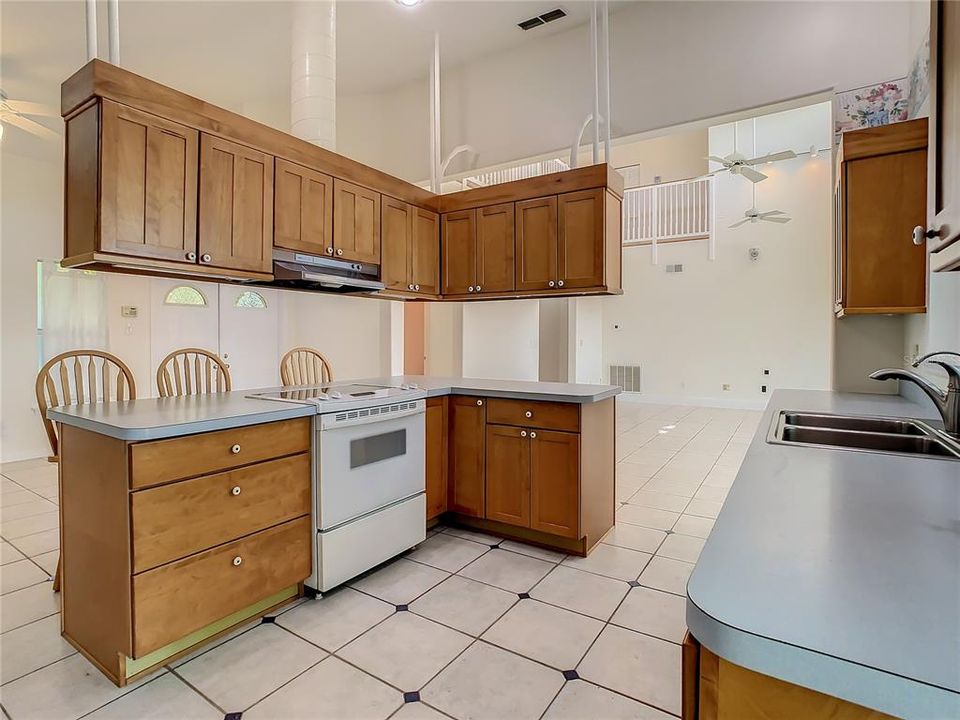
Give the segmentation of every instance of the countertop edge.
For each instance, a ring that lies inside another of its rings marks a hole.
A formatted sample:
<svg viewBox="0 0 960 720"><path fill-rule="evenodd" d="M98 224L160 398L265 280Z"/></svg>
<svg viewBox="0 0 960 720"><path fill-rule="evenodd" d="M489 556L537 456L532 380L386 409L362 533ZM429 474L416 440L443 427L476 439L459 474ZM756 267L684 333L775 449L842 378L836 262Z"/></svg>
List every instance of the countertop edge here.
<svg viewBox="0 0 960 720"><path fill-rule="evenodd" d="M592 394L575 396L544 392L542 393L523 391L496 390L451 386L427 389L427 397L436 397L452 395L475 396L510 399L578 404L584 405L599 402L618 395L622 392L618 387Z"/></svg>
<svg viewBox="0 0 960 720"><path fill-rule="evenodd" d="M703 611L690 596L688 588L686 607L686 623L691 634L713 653L732 663L756 672L901 718L921 718L960 717L960 694L880 670L757 635L726 624Z"/></svg>

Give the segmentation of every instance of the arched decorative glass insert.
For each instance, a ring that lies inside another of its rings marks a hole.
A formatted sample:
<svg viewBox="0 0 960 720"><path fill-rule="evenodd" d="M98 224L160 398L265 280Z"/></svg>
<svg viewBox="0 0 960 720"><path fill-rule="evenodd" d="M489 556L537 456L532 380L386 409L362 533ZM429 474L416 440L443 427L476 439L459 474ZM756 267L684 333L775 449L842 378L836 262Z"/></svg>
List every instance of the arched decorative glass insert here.
<svg viewBox="0 0 960 720"><path fill-rule="evenodd" d="M187 285L181 285L173 288L168 292L163 304L170 305L206 306L207 302L205 297L197 288Z"/></svg>
<svg viewBox="0 0 960 720"><path fill-rule="evenodd" d="M268 306L263 296L255 291L248 290L241 293L237 298L234 304L235 307L241 308L264 309Z"/></svg>

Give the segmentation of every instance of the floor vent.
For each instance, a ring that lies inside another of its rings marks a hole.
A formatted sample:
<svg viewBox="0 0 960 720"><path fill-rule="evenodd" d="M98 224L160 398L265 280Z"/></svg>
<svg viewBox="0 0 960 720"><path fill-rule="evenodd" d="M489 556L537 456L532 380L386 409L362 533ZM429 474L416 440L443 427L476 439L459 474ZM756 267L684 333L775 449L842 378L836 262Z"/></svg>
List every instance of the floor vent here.
<svg viewBox="0 0 960 720"><path fill-rule="evenodd" d="M558 8L518 23L519 27L524 30L530 30L534 28L559 19L566 17L566 13L562 9Z"/></svg>
<svg viewBox="0 0 960 720"><path fill-rule="evenodd" d="M624 391L631 392L642 392L642 379L641 366L635 365L611 365L609 369L610 371L610 384L620 386Z"/></svg>

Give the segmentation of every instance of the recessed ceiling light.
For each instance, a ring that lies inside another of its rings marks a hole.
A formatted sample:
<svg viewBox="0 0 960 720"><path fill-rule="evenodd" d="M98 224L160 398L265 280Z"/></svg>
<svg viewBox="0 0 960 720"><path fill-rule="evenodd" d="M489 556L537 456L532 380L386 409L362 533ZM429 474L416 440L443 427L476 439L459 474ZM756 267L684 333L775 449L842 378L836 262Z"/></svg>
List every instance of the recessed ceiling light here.
<svg viewBox="0 0 960 720"><path fill-rule="evenodd" d="M396 3L402 6L407 7L413 7L422 3L423 0L395 0Z"/></svg>

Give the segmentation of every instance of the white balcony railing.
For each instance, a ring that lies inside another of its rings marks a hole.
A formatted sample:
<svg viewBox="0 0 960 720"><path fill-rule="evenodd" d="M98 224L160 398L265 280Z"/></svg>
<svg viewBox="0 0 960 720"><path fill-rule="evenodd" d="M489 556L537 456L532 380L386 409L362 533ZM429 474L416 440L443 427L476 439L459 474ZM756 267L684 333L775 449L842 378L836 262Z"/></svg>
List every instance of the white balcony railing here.
<svg viewBox="0 0 960 720"><path fill-rule="evenodd" d="M714 224L714 189L712 176L696 178L627 189L624 193L623 204L623 245L641 245L700 239L712 239Z"/></svg>

